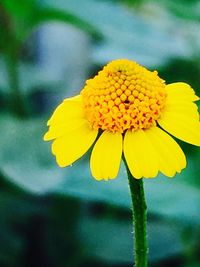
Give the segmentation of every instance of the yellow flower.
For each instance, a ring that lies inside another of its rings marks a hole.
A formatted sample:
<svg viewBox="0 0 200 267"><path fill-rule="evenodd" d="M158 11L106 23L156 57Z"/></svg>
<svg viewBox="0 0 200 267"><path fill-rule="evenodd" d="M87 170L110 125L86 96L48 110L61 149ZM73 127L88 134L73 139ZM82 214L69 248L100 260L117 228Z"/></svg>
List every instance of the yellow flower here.
<svg viewBox="0 0 200 267"><path fill-rule="evenodd" d="M92 151L90 162L91 171L94 178L98 180L115 178L118 173L122 156L123 153L130 171L135 178L151 178L156 177L159 171L168 177L172 177L186 167L186 161L185 156L180 147L169 134L171 134L179 139L194 145L200 146L200 126L199 115L197 105L193 102L199 99L195 94L193 90L188 84L180 82L167 85L158 75L156 71L152 72L132 61L125 59L121 59L112 61L107 65L92 79L87 80L85 86L80 93L81 94L74 97L65 99L56 109L48 122L49 129L44 138L45 141L54 140L52 146L52 152L56 157L57 162L60 167L68 166L84 155L91 146L97 140Z"/></svg>

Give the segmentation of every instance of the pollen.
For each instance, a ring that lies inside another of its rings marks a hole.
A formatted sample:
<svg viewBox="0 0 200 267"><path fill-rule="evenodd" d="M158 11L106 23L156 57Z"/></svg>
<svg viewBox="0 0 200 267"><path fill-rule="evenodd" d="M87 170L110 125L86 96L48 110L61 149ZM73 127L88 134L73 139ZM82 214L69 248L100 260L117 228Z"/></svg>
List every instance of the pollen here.
<svg viewBox="0 0 200 267"><path fill-rule="evenodd" d="M125 59L121 59L112 61L107 65L92 79L87 80L85 86L81 92L85 114L88 121L93 129L99 129L122 133L128 129L132 131L143 129L147 129L155 125L157 120L160 118L165 107L166 97L165 82L158 75L156 71L152 72L141 66L135 62Z"/></svg>

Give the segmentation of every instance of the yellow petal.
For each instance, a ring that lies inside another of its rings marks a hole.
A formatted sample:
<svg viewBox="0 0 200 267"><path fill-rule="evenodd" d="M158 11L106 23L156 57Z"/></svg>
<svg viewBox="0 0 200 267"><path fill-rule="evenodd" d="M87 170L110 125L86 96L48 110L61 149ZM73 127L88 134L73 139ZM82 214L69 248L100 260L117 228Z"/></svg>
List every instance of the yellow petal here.
<svg viewBox="0 0 200 267"><path fill-rule="evenodd" d="M124 139L124 155L128 166L130 171L135 178L138 179L143 177L148 178L152 178L158 175L158 160L157 155L148 137L146 136L145 131L141 130L139 130L134 132L128 131L126 133Z"/></svg>
<svg viewBox="0 0 200 267"><path fill-rule="evenodd" d="M178 144L166 133L162 130L157 127L153 127L145 131L145 133L148 137L157 154L159 165L159 171L160 171L167 176L172 177L177 173L175 172L181 172L182 169L186 167L186 161L185 156L182 150Z"/></svg>
<svg viewBox="0 0 200 267"><path fill-rule="evenodd" d="M77 96L65 99L55 110L53 114L47 123L48 126L53 124L56 125L65 123L66 121L71 119L74 118L80 118L84 117L84 112L83 110L81 96L79 95Z"/></svg>
<svg viewBox="0 0 200 267"><path fill-rule="evenodd" d="M80 127L85 123L84 113L83 110L82 105L81 96L78 96L66 99L57 107L52 116L48 122L49 128L48 132L44 135L44 140L47 141L54 139L63 135L68 132L76 129Z"/></svg>
<svg viewBox="0 0 200 267"><path fill-rule="evenodd" d="M84 155L91 146L95 140L97 136L98 132L98 130L91 130L87 122L84 124L79 128L70 132L68 132L64 135L62 137L58 138L53 142L52 147L52 153L56 156L56 160L59 166L62 167L68 166L78 159Z"/></svg>
<svg viewBox="0 0 200 267"><path fill-rule="evenodd" d="M192 101L197 100L195 94L193 90L188 84L182 83L174 83L166 86L167 93L166 104L164 113L163 117L168 117L172 116L177 118L178 119L176 120L184 118L183 117L187 118L192 121L199 121L199 114L197 105Z"/></svg>
<svg viewBox="0 0 200 267"><path fill-rule="evenodd" d="M90 164L92 174L95 179L99 180L106 179L104 180L116 178L117 175L119 170L122 152L122 134L120 133L113 133L106 131L105 130L99 138L94 147L91 155Z"/></svg>
<svg viewBox="0 0 200 267"><path fill-rule="evenodd" d="M175 112L174 110L174 113L170 112L165 112L162 117L158 120L159 125L165 130L168 132L181 140L194 145L199 146L200 146L200 122L191 115L191 117L189 111L188 113L184 111L180 112Z"/></svg>
<svg viewBox="0 0 200 267"><path fill-rule="evenodd" d="M164 112L164 116L169 113L170 116L170 113L173 114L178 117L183 115L190 118L190 120L199 121L199 115L198 108L196 104L192 102L188 102L184 101L180 102L179 100L177 101L172 102L166 101L165 111Z"/></svg>
<svg viewBox="0 0 200 267"><path fill-rule="evenodd" d="M167 110L164 112L163 113L161 117L158 121L160 120L171 119L174 121L185 121L185 124L188 120L191 124L198 124L199 122L199 116L198 112L193 112L193 110L189 109L188 110L184 108L179 108L179 109L174 108L173 110Z"/></svg>
<svg viewBox="0 0 200 267"><path fill-rule="evenodd" d="M44 135L44 141L48 141L62 136L69 132L73 131L79 128L84 124L86 123L86 119L82 118L70 118L62 124L52 124L49 128L48 132Z"/></svg>
<svg viewBox="0 0 200 267"><path fill-rule="evenodd" d="M168 96L170 96L173 101L173 98L179 98L179 100L195 101L199 100L199 97L195 95L195 93L193 89L188 84L181 82L176 82L178 83L174 83L166 85L166 88Z"/></svg>
<svg viewBox="0 0 200 267"><path fill-rule="evenodd" d="M191 101L198 100L194 93L193 89L188 85L184 83L175 83L166 86L167 92L168 93L166 101L166 106L164 111L161 117L158 121L158 124L165 130L176 137L184 141L194 145L200 146L200 129L199 114L198 109L196 104Z"/></svg>

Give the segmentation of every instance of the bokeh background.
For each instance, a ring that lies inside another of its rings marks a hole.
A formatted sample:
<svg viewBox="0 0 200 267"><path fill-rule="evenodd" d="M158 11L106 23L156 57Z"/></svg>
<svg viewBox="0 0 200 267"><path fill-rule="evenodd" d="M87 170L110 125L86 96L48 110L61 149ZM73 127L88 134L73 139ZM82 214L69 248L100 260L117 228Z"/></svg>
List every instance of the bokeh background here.
<svg viewBox="0 0 200 267"><path fill-rule="evenodd" d="M125 267L132 266L132 234L130 200L126 175L122 164L118 179L106 182L97 182L91 177L88 165L89 154L68 168L60 169L56 164L50 150L50 143L43 142L42 137L47 129L46 122L55 107L65 97L74 95L80 91L86 79L95 75L102 66L112 59L123 58L134 60L152 70L157 69L160 75L167 83L181 81L189 83L200 96L200 1L196 0L82 0L0 0L0 7L0 267ZM144 181L148 206L149 256L150 266L155 267L160 266L200 267L200 152L198 148L178 141L181 145L188 159L188 166L183 172L171 180L161 175L155 179Z"/></svg>

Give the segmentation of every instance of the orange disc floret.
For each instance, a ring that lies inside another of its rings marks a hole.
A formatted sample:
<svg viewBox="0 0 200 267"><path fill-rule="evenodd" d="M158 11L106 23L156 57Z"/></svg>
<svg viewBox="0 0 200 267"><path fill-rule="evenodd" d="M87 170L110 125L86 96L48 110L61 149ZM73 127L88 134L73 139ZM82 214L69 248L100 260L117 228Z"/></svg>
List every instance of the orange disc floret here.
<svg viewBox="0 0 200 267"><path fill-rule="evenodd" d="M92 79L87 80L85 86L81 92L86 117L93 129L99 129L122 133L128 129L135 131L141 129L146 129L156 124L156 122L160 117L164 109L166 97L165 83L158 75L156 71L151 72L135 62L124 59L119 60L114 60L107 65Z"/></svg>

